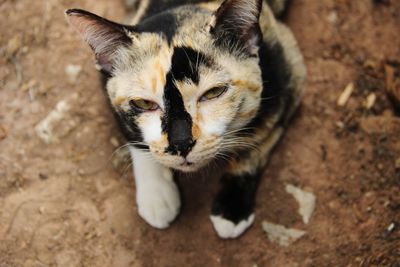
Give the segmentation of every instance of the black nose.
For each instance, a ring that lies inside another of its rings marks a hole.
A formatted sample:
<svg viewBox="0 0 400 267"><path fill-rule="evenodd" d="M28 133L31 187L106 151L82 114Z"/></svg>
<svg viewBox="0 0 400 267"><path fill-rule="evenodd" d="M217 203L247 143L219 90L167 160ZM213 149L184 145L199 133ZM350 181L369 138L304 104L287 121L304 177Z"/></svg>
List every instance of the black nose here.
<svg viewBox="0 0 400 267"><path fill-rule="evenodd" d="M169 150L171 154L178 154L183 157L186 157L192 149L195 144L195 141L191 140L185 140L181 142L178 142L174 144L169 146L170 149Z"/></svg>
<svg viewBox="0 0 400 267"><path fill-rule="evenodd" d="M184 157L189 153L195 144L195 142L192 138L192 134L191 123L185 120L175 120L170 123L168 134L169 147L167 149L168 152L174 155L178 154Z"/></svg>

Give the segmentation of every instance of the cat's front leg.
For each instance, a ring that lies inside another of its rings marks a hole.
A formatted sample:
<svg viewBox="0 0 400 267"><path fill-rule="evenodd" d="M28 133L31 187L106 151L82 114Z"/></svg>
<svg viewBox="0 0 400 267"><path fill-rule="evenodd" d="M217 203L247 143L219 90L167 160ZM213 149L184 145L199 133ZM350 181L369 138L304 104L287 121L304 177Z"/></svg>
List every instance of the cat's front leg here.
<svg viewBox="0 0 400 267"><path fill-rule="evenodd" d="M170 169L163 166L156 162L149 153L132 147L130 147L130 150L133 161L135 181L136 183L136 197L139 215L150 225L156 228L162 229L167 228L176 217L179 214L181 203L178 189L173 179L173 173Z"/></svg>
<svg viewBox="0 0 400 267"><path fill-rule="evenodd" d="M231 162L227 172L221 179L222 186L213 203L211 213L211 220L218 235L222 238L235 238L241 235L245 230L251 226L254 221L254 210L256 193L258 185L263 173L264 166L268 160L269 154L280 138L283 132L283 128L276 126L259 145L256 149L247 152Z"/></svg>
<svg viewBox="0 0 400 267"><path fill-rule="evenodd" d="M221 181L222 185L221 191L219 192L212 205L211 220L218 235L222 238L235 238L242 234L247 228L251 226L254 220L254 210L255 196L261 173L257 171L253 173L234 174L228 173L223 176Z"/></svg>

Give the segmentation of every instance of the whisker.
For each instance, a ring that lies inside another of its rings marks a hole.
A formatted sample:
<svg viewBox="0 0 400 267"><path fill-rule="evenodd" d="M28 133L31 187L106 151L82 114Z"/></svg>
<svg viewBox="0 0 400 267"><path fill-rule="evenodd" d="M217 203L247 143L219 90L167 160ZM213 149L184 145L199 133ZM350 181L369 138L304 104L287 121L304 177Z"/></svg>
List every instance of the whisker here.
<svg viewBox="0 0 400 267"><path fill-rule="evenodd" d="M223 134L223 136L226 136L240 132L250 130L254 130L257 128L253 127L244 127L246 128L242 128L229 131Z"/></svg>
<svg viewBox="0 0 400 267"><path fill-rule="evenodd" d="M124 178L127 173L129 169L129 168L133 166L133 162L130 162L123 170L121 176L120 174L120 179L126 179Z"/></svg>

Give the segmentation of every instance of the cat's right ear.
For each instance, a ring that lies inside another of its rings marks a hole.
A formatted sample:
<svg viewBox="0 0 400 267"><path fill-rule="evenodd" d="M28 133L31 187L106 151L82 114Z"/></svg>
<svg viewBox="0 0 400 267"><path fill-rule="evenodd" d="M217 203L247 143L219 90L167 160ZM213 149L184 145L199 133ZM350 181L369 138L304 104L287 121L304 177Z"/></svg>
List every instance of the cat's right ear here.
<svg viewBox="0 0 400 267"><path fill-rule="evenodd" d="M132 40L128 35L126 26L113 22L86 11L78 9L70 9L65 12L67 21L84 39L94 51L97 63L103 71L110 72L112 71L115 52L122 47L128 46L132 44Z"/></svg>

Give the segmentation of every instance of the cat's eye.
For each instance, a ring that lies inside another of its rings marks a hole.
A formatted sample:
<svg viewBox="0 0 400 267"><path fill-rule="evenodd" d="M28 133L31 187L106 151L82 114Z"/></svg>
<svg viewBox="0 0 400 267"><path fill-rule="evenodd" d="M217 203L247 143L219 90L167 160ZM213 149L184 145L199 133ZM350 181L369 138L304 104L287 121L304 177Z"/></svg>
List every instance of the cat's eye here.
<svg viewBox="0 0 400 267"><path fill-rule="evenodd" d="M228 87L226 86L218 86L220 87L215 87L209 90L202 95L199 100L200 102L209 100L217 98L221 96L227 91Z"/></svg>
<svg viewBox="0 0 400 267"><path fill-rule="evenodd" d="M131 107L142 111L154 111L158 109L159 107L157 104L151 101L143 99L133 99L135 100L130 100L130 103Z"/></svg>

